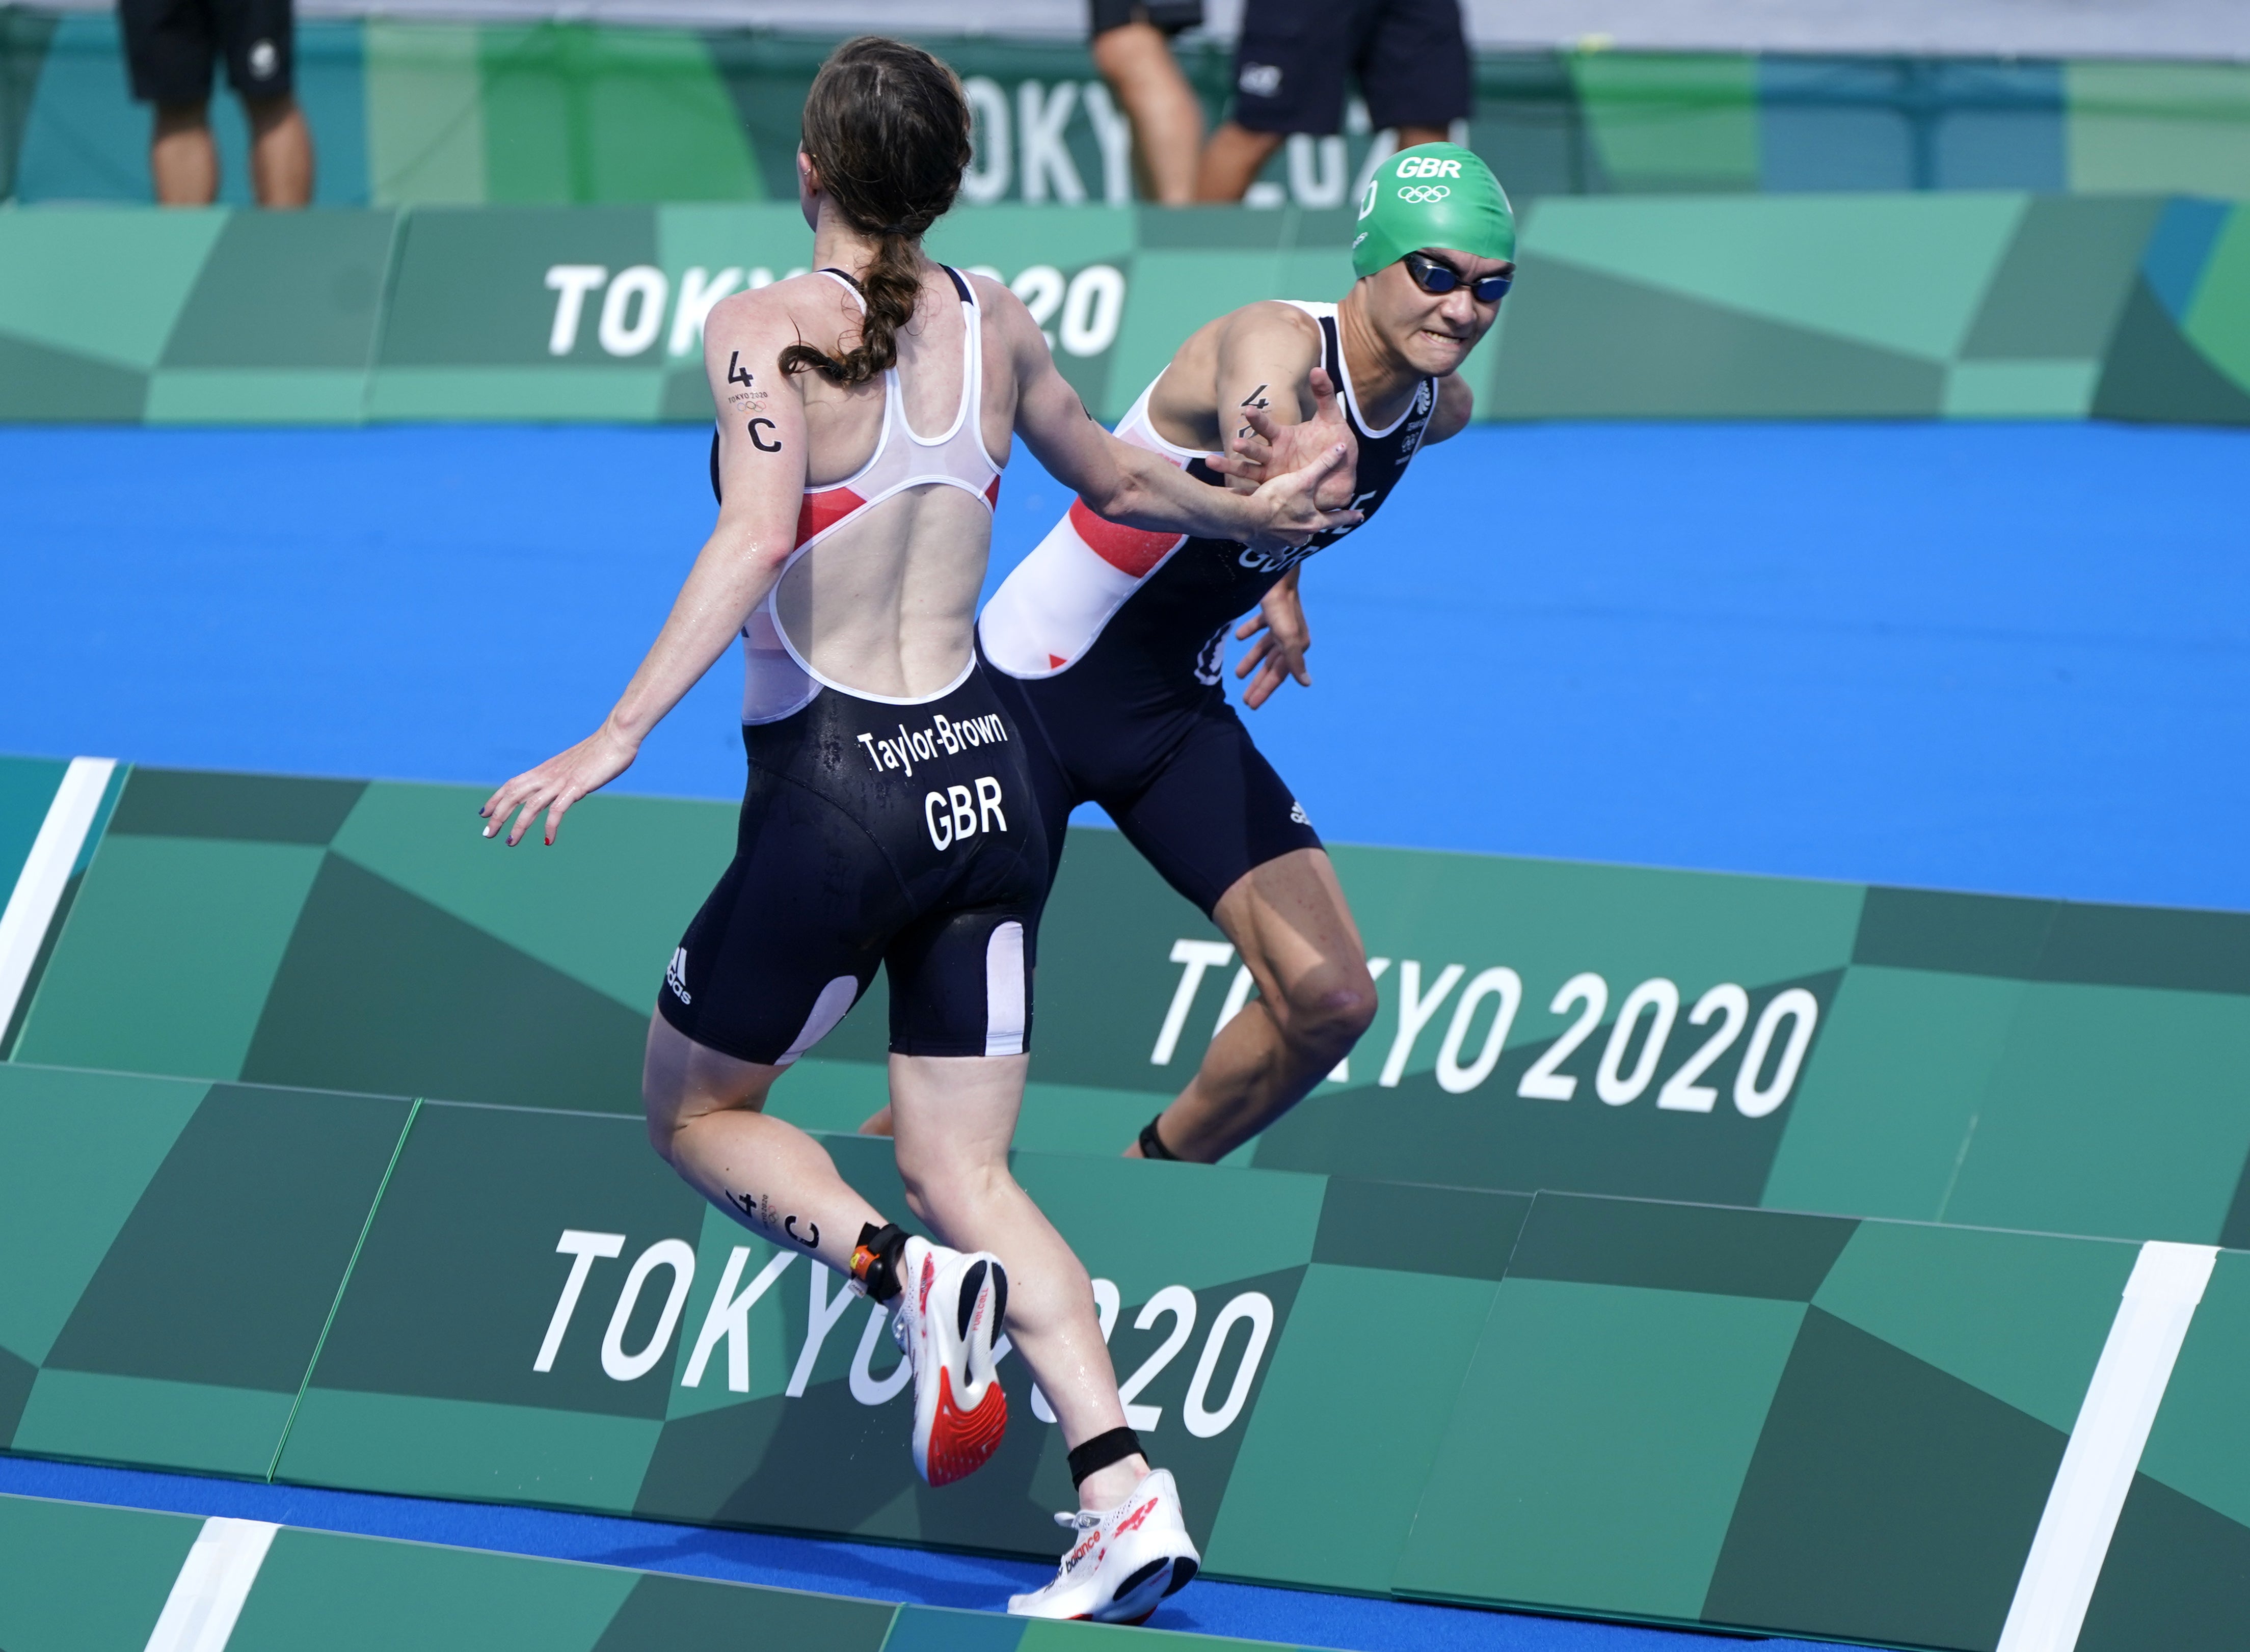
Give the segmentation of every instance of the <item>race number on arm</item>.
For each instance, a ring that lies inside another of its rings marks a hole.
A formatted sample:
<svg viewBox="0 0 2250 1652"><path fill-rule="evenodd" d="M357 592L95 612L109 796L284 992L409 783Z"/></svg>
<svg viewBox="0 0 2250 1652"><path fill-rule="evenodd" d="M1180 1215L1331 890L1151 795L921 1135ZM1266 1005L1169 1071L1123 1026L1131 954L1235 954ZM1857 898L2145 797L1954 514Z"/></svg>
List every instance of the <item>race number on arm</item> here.
<svg viewBox="0 0 2250 1652"><path fill-rule="evenodd" d="M778 354L802 337L816 337L826 279L808 277L721 300L707 320L704 354L720 430L719 468L722 500L717 520L655 642L602 726L582 741L500 786L483 807L487 837L503 833L512 847L545 815L544 840L552 844L568 809L627 769L645 737L727 649L775 582L792 550L805 476L806 418L802 392L778 368Z"/></svg>
<svg viewBox="0 0 2250 1652"><path fill-rule="evenodd" d="M1292 306L1271 301L1249 305L1225 319L1218 335L1210 396L1224 452L1257 437L1257 429L1248 415L1261 411L1272 424L1287 430L1312 419L1316 410L1312 375L1320 369L1323 338L1318 323ZM1277 451L1275 457L1286 465L1287 451Z"/></svg>

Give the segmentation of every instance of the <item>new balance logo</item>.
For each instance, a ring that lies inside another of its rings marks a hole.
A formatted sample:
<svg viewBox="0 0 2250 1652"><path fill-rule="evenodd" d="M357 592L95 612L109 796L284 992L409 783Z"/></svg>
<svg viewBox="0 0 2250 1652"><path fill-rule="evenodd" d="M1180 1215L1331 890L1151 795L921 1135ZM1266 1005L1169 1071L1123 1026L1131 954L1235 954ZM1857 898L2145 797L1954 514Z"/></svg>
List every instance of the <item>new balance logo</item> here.
<svg viewBox="0 0 2250 1652"><path fill-rule="evenodd" d="M666 983L683 1004L692 1004L692 997L685 984L685 973L687 963L685 949L677 947L666 972Z"/></svg>
<svg viewBox="0 0 2250 1652"><path fill-rule="evenodd" d="M1120 1535L1139 1528L1156 1506L1156 1500L1152 1498L1120 1522L1114 1535Z"/></svg>

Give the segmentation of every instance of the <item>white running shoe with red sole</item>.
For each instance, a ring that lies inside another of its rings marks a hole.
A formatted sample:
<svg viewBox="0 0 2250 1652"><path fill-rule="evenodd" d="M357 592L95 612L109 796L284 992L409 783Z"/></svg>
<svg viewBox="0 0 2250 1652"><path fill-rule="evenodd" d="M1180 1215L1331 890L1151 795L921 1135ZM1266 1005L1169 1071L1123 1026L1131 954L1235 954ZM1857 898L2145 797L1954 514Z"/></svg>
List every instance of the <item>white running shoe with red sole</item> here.
<svg viewBox="0 0 2250 1652"><path fill-rule="evenodd" d="M914 1366L914 1416L911 1449L916 1471L932 1486L946 1485L981 1468L998 1449L1007 1426L1007 1401L995 1373L994 1346L1004 1318L1008 1281L1000 1262L990 1253L962 1253L909 1236L896 1265L901 1289L891 1330Z"/></svg>
<svg viewBox="0 0 2250 1652"><path fill-rule="evenodd" d="M1174 1481L1169 1470L1155 1470L1143 1477L1126 1501L1111 1510L1057 1513L1055 1522L1076 1532L1076 1541L1062 1559L1056 1580L1034 1593L1011 1597L1007 1609L1013 1615L1134 1624L1144 1622L1164 1598L1185 1587L1198 1573L1201 1559L1186 1530Z"/></svg>

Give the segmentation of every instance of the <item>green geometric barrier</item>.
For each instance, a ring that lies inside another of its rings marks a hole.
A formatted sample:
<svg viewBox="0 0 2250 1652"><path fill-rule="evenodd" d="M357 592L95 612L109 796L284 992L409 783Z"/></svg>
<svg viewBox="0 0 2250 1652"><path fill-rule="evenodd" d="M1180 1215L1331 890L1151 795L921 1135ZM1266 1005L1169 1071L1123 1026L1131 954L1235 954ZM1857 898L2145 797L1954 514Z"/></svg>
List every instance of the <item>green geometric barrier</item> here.
<svg viewBox="0 0 2250 1652"><path fill-rule="evenodd" d="M2083 1652L2234 1644L2250 1593L2250 1443L2238 1392L2250 1333L2250 1256L2219 1254L2178 1359L2133 1395L2157 1423L2143 1453L2095 1373L2150 1339L2123 1293L2137 1253L2114 1242L1540 1194L1526 1220L1392 1582L1398 1593L1613 1614L1983 1652L2070 1591L2068 1579L2026 1566L2033 1547L2101 1504L2100 1475L2058 1476L2067 1454L2107 1443L2131 1483L2113 1536L2102 1531L2088 1552Z"/></svg>
<svg viewBox="0 0 2250 1652"><path fill-rule="evenodd" d="M2104 417L2224 423L2250 423L2250 211L2232 203L2153 195L1870 194L1546 198L1524 203L1522 277L1501 327L1466 368L1481 420L1581 417ZM713 301L808 265L811 237L793 203L452 207L298 215L37 210L0 216L0 420L328 423L445 418L704 423L712 414L700 357L701 326ZM1099 417L1115 420L1193 328L1225 309L1262 298L1337 296L1349 286L1349 210L1156 209L1086 204L993 207L949 215L931 237L934 254L1007 279L1050 334L1062 372ZM1900 247L1915 249L1915 282L1887 280Z"/></svg>
<svg viewBox="0 0 2250 1652"><path fill-rule="evenodd" d="M0 1293L0 1421L17 1450L257 1477L267 1477L411 1107L406 1101L0 1065L0 1254L22 1260Z"/></svg>
<svg viewBox="0 0 2250 1652"><path fill-rule="evenodd" d="M278 1463L278 1479L414 1494L538 1503L687 1521L758 1525L1044 1556L1054 1548L1050 1513L1071 1497L1060 1432L1039 1421L1021 1361L1003 1365L1016 1424L991 1466L962 1488L934 1492L914 1477L904 1446L908 1401L882 1311L710 1209L652 1156L632 1120L428 1104L420 1110ZM1222 1201L1192 1169L1149 1179L1123 1161L1019 1153L1015 1173L1117 1295L1112 1347L1148 1440L1191 1485L1191 1527L1207 1537L1245 1442L1257 1439L1260 1386L1293 1350L1292 1305L1323 1230L1319 1179L1253 1174ZM887 1143L839 1137L828 1142L845 1175L888 1212L905 1208ZM1392 1505L1408 1513L1418 1468L1398 1463Z"/></svg>
<svg viewBox="0 0 2250 1652"><path fill-rule="evenodd" d="M1240 1155L1260 1167L1522 1191L1545 1188L2041 1230L2250 1245L2250 1117L2233 1099L2250 1054L2250 917L1336 845L1331 851L1380 973L1378 1016L1345 1066ZM319 1089L636 1114L645 1026L666 959L732 851L732 805L621 797L588 799L560 847L506 850L478 836L480 794L464 788L135 770L27 995L16 1060ZM1017 1144L1032 1151L1117 1153L1176 1091L1247 981L1223 940L1112 831L1075 830L1042 929L1032 1082ZM809 1127L850 1132L886 1100L887 996L880 978L864 1002L775 1091L775 1112Z"/></svg>
<svg viewBox="0 0 2250 1652"><path fill-rule="evenodd" d="M2199 1249L1560 1194L1521 1195L1019 1152L1013 1168L1089 1264L1135 1428L1184 1483L1191 1525L1214 1574L1266 1583L1980 1652L2063 1607L2083 1616L2087 1652L2226 1645L2250 1605L2250 1428L2238 1392L2250 1344L2250 1256ZM1048 1558L1067 1473L1018 1359L1002 1362L1015 1426L984 1473L936 1493L910 1472L901 1369L876 1310L702 1206L651 1153L628 1119L421 1103L378 1194L331 1139L353 1098L196 1087L17 1067L0 1101L9 1162L58 1189L24 1224L77 1236L0 1285L0 1324L22 1347L61 1321L8 1448L387 1492L535 1504ZM249 1098L273 1180L346 1182L351 1212L376 1206L326 1322L305 1306L330 1256L252 1267L277 1244L349 1251L331 1229L243 1205L239 1186L193 1196ZM230 1348L318 1349L299 1396L262 1395L287 1433L274 1458L207 1449L251 1379L221 1359L219 1319ZM65 1364L130 1329L196 1346L100 1385ZM901 1205L886 1143L829 1137L841 1170L888 1211ZM130 1208L47 1119L108 1120L105 1150L147 1189ZM148 1304L222 1268L238 1281L231 1303L211 1289L151 1325ZM157 1227L180 1263L150 1254Z"/></svg>
<svg viewBox="0 0 2250 1652"><path fill-rule="evenodd" d="M503 1501L1052 1557L1051 1511L1071 1499L1064 1449L1019 1359L1002 1364L1015 1425L991 1465L963 1486L933 1492L912 1474L904 1374L879 1310L711 1210L648 1150L638 1122L617 1117L313 1093L12 1065L0 1068L0 1246L45 1262L0 1279L10 1450L417 1495ZM1189 1522L1215 1568L1341 1587L1382 1593L1524 1210L1526 1198L1060 1154L1017 1153L1014 1172L1088 1263L1135 1427L1190 1487ZM1413 1395L1339 1447L1357 1495L1316 1543L1277 1544L1308 1465L1301 1442L1333 1408L1336 1355L1371 1331L1416 1349L1398 1392ZM827 1137L841 1172L883 1209L906 1215L888 1142Z"/></svg>
<svg viewBox="0 0 2250 1652"><path fill-rule="evenodd" d="M1394 1581L1402 1593L1610 1611L1918 1645L1988 1649L1995 1644L2136 1252L2117 1243L1542 1195L1534 1204L1475 1354Z"/></svg>
<svg viewBox="0 0 2250 1652"><path fill-rule="evenodd" d="M154 1643L160 1620L176 1635L209 1570L197 1539L252 1538L220 1565L246 1593L224 1643L232 1652L295 1652L314 1645L340 1652L665 1652L694 1644L790 1645L836 1652L1057 1652L1111 1640L1100 1628L889 1603L308 1530L7 1496L0 1497L0 1642L14 1652L135 1652ZM1160 1631L1155 1647L1213 1649L1243 1643ZM182 1606L166 1613L176 1585Z"/></svg>
<svg viewBox="0 0 2250 1652"><path fill-rule="evenodd" d="M194 1518L7 1496L0 1497L0 1643L17 1652L138 1652L148 1644L177 1576L204 1523Z"/></svg>
<svg viewBox="0 0 2250 1652"><path fill-rule="evenodd" d="M2250 422L2250 357L2242 348L2250 296L2223 251L2244 215L2220 203L2150 198L1964 194L1949 196L1808 196L1785 203L1746 198L1660 201L1543 201L1525 228L1522 290L1511 299L1480 416L1497 417L2104 417ZM1919 279L1911 298L1880 278L1887 248L1914 246ZM2053 278L2066 257L2076 278L2065 285Z"/></svg>

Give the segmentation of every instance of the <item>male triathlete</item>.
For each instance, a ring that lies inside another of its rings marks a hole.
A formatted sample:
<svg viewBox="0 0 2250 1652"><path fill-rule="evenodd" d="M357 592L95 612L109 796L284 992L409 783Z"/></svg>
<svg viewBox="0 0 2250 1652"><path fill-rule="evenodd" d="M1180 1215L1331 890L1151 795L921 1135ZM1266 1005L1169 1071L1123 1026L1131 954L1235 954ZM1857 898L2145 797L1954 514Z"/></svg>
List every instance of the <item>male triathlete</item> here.
<svg viewBox="0 0 2250 1652"><path fill-rule="evenodd" d="M996 692L1025 733L1052 853L1059 859L1067 816L1080 802L1097 802L1171 885L1215 920L1250 970L1260 994L1218 1032L1195 1077L1128 1153L1214 1162L1296 1103L1346 1055L1375 1015L1376 990L1337 878L1305 811L1257 749L1219 684L1226 626L1254 605L1236 637L1266 632L1236 668L1254 709L1288 677L1309 684L1302 658L1309 639L1296 592L1300 563L1349 530L1327 532L1303 547L1266 554L1230 540L1144 531L1103 520L1081 499L1005 582L984 610L977 631ZM1353 508L1374 517L1420 447L1454 436L1469 419L1473 395L1456 371L1494 322L1514 272L1515 224L1504 191L1478 155L1448 142L1405 149L1379 168L1362 199L1352 255L1357 279L1340 303L1258 301L1217 319L1192 334L1128 413L1116 433L1217 485L1226 483L1207 456L1234 449L1222 466L1248 485L1269 462L1294 465L1318 397L1334 381L1358 446ZM1244 410L1268 407L1281 439L1271 447L1248 429Z"/></svg>

